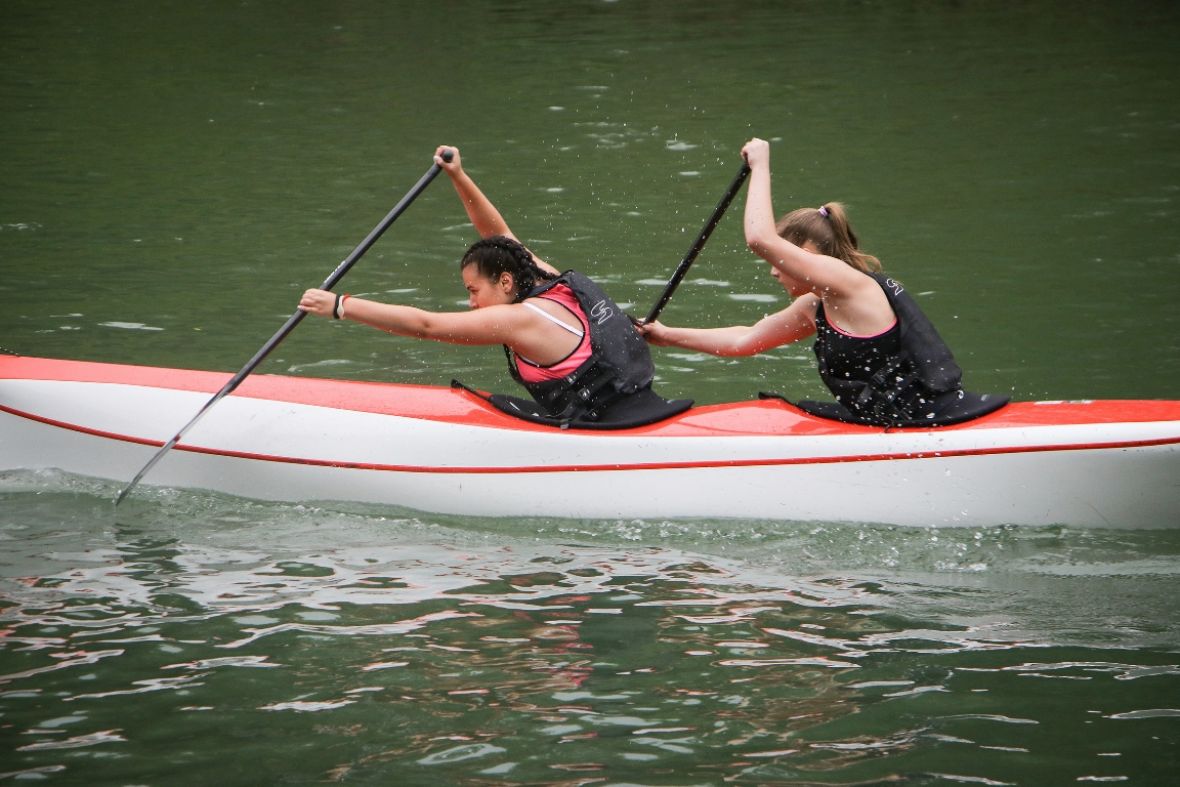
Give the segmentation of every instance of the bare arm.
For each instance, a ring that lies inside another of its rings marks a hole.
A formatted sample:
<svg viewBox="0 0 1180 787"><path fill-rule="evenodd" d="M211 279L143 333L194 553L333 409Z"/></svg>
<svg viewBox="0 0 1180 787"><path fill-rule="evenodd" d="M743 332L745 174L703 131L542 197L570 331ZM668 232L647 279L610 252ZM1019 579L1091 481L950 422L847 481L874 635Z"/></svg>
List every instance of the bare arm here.
<svg viewBox="0 0 1180 787"><path fill-rule="evenodd" d="M578 338L556 326L521 304L502 304L483 307L464 312L433 312L409 306L382 303L361 298L349 297L342 300L342 317L392 334L462 345L506 345L516 352L541 363L554 363L572 353L579 342ZM299 308L318 316L331 317L336 304L336 293L317 289L308 289L301 298Z"/></svg>
<svg viewBox="0 0 1180 787"><path fill-rule="evenodd" d="M769 144L763 140L754 138L743 147L742 154L751 168L744 218L744 227L747 244L751 250L785 275L811 292L825 298L829 296L846 297L865 285L864 276L841 260L805 250L778 235L772 203Z"/></svg>
<svg viewBox="0 0 1180 787"><path fill-rule="evenodd" d="M433 312L409 306L383 303L349 296L343 306L344 318L398 335L457 344L479 345L512 343L522 331L522 317L528 318L511 306L497 306L462 312ZM299 308L316 315L330 317L336 302L336 293L317 289L308 289L301 298Z"/></svg>
<svg viewBox="0 0 1180 787"><path fill-rule="evenodd" d="M818 300L814 295L803 295L785 309L765 317L752 326L732 326L716 328L674 328L656 322L639 326L639 330L650 343L662 346L673 346L707 353L723 357L748 356L804 338L815 332L814 314Z"/></svg>
<svg viewBox="0 0 1180 787"><path fill-rule="evenodd" d="M481 238L503 235L519 241L495 206L462 168L462 163L458 148L451 146L438 146L434 160L450 177L457 194L464 207L471 222ZM561 273L533 253L534 259L540 268L554 274ZM453 153L453 159L448 163L442 159L442 153L449 148Z"/></svg>

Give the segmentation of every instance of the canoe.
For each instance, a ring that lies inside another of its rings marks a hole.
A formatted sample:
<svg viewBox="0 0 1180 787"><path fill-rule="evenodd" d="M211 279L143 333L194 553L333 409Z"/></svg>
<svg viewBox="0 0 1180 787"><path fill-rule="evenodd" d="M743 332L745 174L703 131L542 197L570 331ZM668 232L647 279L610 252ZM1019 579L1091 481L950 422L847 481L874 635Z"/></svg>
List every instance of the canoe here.
<svg viewBox="0 0 1180 787"><path fill-rule="evenodd" d="M612 431L557 428L514 419L469 390L409 384L332 380L256 374L215 405L147 475L141 485L194 489L274 501L357 501L414 511L463 516L601 519L715 519L877 523L919 527L1010 525L1149 528L1180 527L1180 401L1124 400L1012 402L990 415L952 427L892 429L852 425L817 418L777 399L702 405L654 425ZM0 357L0 471L50 468L125 484L231 377L227 373L13 356Z"/></svg>

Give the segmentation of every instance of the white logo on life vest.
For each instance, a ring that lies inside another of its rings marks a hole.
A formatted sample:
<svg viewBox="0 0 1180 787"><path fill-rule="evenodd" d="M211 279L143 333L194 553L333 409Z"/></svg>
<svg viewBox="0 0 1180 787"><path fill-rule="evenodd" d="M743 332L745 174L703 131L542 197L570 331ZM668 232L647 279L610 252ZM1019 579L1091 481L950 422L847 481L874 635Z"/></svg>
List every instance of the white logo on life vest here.
<svg viewBox="0 0 1180 787"><path fill-rule="evenodd" d="M609 306L605 300L600 300L593 305L590 310L590 315L593 319L596 325L600 325L613 316L613 309Z"/></svg>
<svg viewBox="0 0 1180 787"><path fill-rule="evenodd" d="M897 281L891 278L885 278L885 284L895 295L899 295L904 291L904 287Z"/></svg>

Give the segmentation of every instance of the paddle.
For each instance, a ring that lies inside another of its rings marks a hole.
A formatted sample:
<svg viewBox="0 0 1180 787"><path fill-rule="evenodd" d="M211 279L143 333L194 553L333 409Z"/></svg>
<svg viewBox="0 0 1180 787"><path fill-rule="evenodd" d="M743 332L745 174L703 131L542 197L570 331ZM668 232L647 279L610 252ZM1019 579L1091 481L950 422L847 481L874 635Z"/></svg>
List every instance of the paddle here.
<svg viewBox="0 0 1180 787"><path fill-rule="evenodd" d="M307 312L297 309L286 322L255 354L244 367L217 392L176 435L167 442L162 447L119 494L115 504L116 508L138 483L182 437L193 426L221 399L236 389L247 376L267 357L306 316ZM320 289L331 290L401 214L425 189L442 169L436 162L369 234L325 280ZM448 149L442 155L443 160L449 162L454 154Z"/></svg>
<svg viewBox="0 0 1180 787"><path fill-rule="evenodd" d="M663 309L667 304L691 265L722 217L725 211L750 172L749 167L744 161L741 168L683 259L673 274L661 296L644 320L646 324L656 320Z"/></svg>

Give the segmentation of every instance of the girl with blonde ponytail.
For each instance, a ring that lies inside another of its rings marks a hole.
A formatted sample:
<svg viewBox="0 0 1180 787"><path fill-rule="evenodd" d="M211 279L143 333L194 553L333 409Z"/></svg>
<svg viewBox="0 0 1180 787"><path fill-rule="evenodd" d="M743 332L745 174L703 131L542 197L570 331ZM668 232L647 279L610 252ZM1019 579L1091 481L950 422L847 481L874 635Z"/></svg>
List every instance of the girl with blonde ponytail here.
<svg viewBox="0 0 1180 787"><path fill-rule="evenodd" d="M921 426L958 423L1002 407L1006 398L968 393L961 388L961 372L944 342L902 285L881 273L880 260L860 250L843 205L837 202L791 211L776 222L771 201L769 143L754 137L741 150L751 170L744 219L747 246L771 266L771 275L795 298L788 307L751 325L714 328L675 328L655 322L639 328L651 344L685 348L721 356L747 356L816 335L814 348L821 377L838 401L796 403L809 412L846 421L886 426Z"/></svg>

